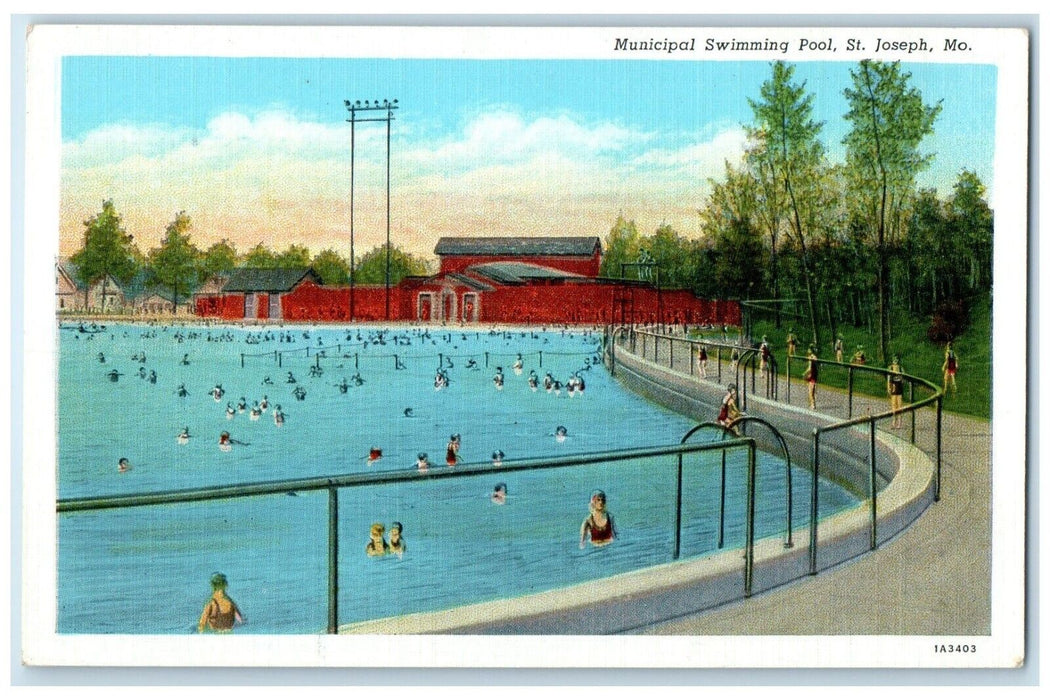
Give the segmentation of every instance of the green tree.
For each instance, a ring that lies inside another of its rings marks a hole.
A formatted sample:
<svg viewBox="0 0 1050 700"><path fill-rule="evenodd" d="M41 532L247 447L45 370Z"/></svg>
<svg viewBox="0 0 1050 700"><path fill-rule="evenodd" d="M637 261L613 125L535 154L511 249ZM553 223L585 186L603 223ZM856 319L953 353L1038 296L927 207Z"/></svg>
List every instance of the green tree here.
<svg viewBox="0 0 1050 700"><path fill-rule="evenodd" d="M70 258L75 267L78 281L85 286L85 306L87 302L87 288L102 280L102 293L103 303L106 298L108 281L110 277L120 282L125 283L131 280L137 272L136 258L141 256L135 248L132 236L126 233L122 225L121 217L114 207L112 200L103 201L101 212L84 222L85 230L84 246Z"/></svg>
<svg viewBox="0 0 1050 700"><path fill-rule="evenodd" d="M272 250L260 242L247 253L244 257L243 263L245 267L270 269L278 267L277 261L277 257Z"/></svg>
<svg viewBox="0 0 1050 700"><path fill-rule="evenodd" d="M621 268L623 263L634 263L638 262L641 246L641 237L638 232L634 221L628 221L621 215L617 219L606 238L603 248L603 255L599 275L603 277L621 278L621 269L626 277L633 279L639 279L638 267Z"/></svg>
<svg viewBox="0 0 1050 700"><path fill-rule="evenodd" d="M222 241L212 244L202 255L201 265L202 277L206 279L211 277L225 275L237 267L238 254L235 248L228 240L224 239Z"/></svg>
<svg viewBox="0 0 1050 700"><path fill-rule="evenodd" d="M963 170L954 185L952 195L946 203L946 207L953 245L953 254L961 257L967 262L966 284L970 292L985 291L990 288L991 280L993 214L986 201L986 188L974 171Z"/></svg>
<svg viewBox="0 0 1050 700"><path fill-rule="evenodd" d="M797 84L792 82L794 67L777 60L772 66L772 77L760 86L760 100L749 100L756 124L750 131L767 157L769 173L782 187L787 205L788 230L798 247L813 342L819 346L814 289L814 272L808 256L807 246L812 222L818 211L817 201L821 193L822 171L827 169L823 145L818 138L824 123L813 121L813 94L806 94L805 83Z"/></svg>
<svg viewBox="0 0 1050 700"><path fill-rule="evenodd" d="M941 108L939 103L932 106L925 104L919 91L909 85L910 74L902 71L899 64L862 60L857 70L851 72L853 86L844 91L849 107L845 118L853 126L844 140L851 190L860 194L860 201L868 203L867 219L872 231L878 261L876 285L878 313L879 357L884 362L888 354L889 258L887 250L887 231L891 224L889 218L913 192L915 175L928 166L931 156L920 153L919 146L923 138L933 132L933 124Z"/></svg>
<svg viewBox="0 0 1050 700"><path fill-rule="evenodd" d="M276 256L276 267L285 268L302 268L309 267L311 262L311 256L309 250L302 246L293 244Z"/></svg>
<svg viewBox="0 0 1050 700"><path fill-rule="evenodd" d="M148 262L152 280L170 289L172 293L172 300L177 314L179 301L182 296L188 296L200 281L201 269L200 264L202 256L200 250L190 242L189 230L192 226L190 218L184 211L179 211L172 222L168 224L160 247L150 250Z"/></svg>
<svg viewBox="0 0 1050 700"><path fill-rule="evenodd" d="M348 261L332 249L326 249L317 254L314 258L311 265L316 273L320 276L324 285L343 285L349 282L350 265Z"/></svg>
<svg viewBox="0 0 1050 700"><path fill-rule="evenodd" d="M360 258L354 277L356 282L362 284L386 284L387 254L387 248L384 244L374 248ZM389 283L392 287L397 284L406 276L416 276L428 274L428 266L424 260L401 250L395 246L390 249L390 272Z"/></svg>

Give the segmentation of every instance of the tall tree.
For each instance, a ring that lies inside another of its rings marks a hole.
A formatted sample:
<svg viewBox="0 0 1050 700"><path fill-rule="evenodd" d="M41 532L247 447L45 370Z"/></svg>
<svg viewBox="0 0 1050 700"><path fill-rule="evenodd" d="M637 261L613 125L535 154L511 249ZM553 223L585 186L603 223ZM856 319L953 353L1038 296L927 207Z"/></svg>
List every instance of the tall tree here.
<svg viewBox="0 0 1050 700"><path fill-rule="evenodd" d="M990 287L991 279L993 214L986 201L986 188L974 171L964 170L959 175L946 206L952 233L955 252L967 261L966 282L969 291L982 291Z"/></svg>
<svg viewBox="0 0 1050 700"><path fill-rule="evenodd" d="M792 82L794 67L778 60L772 64L772 77L760 86L760 100L749 100L756 124L751 131L762 139L761 147L767 153L770 174L782 185L788 207L789 230L799 250L813 342L819 345L814 292L813 269L808 257L807 245L810 234L808 211L815 212L814 202L820 194L821 170L826 168L824 148L819 138L823 123L812 120L813 94L806 94L805 83L797 84Z"/></svg>
<svg viewBox="0 0 1050 700"><path fill-rule="evenodd" d="M641 245L641 237L638 232L634 221L628 221L620 214L607 236L603 248L603 255L599 275L605 277L620 278L622 269L624 275L633 279L639 278L637 268L623 268L622 263L634 263L638 262Z"/></svg>
<svg viewBox="0 0 1050 700"><path fill-rule="evenodd" d="M372 249L360 258L354 277L356 282L362 284L385 284L386 280L387 252L386 244L383 244ZM391 286L398 284L404 277L424 275L428 273L427 261L403 251L395 246L390 249L390 275L389 282Z"/></svg>
<svg viewBox="0 0 1050 700"><path fill-rule="evenodd" d="M282 252L276 256L276 266L282 268L300 268L309 267L311 262L311 256L309 250L302 246L292 244Z"/></svg>
<svg viewBox="0 0 1050 700"><path fill-rule="evenodd" d="M238 255L234 246L227 239L212 244L203 254L201 264L202 275L205 279L216 276L226 275L237 266Z"/></svg>
<svg viewBox="0 0 1050 700"><path fill-rule="evenodd" d="M314 258L311 266L320 277L324 285L341 285L349 283L349 276L350 266L348 261L332 249L326 249L317 254Z"/></svg>
<svg viewBox="0 0 1050 700"><path fill-rule="evenodd" d="M87 288L102 280L103 305L107 296L107 287L109 278L125 283L131 280L137 272L136 255L132 236L126 233L123 227L121 217L114 207L112 200L103 201L101 212L84 222L85 230L84 246L70 258L75 267L77 279L85 286L85 306L87 302Z"/></svg>
<svg viewBox="0 0 1050 700"><path fill-rule="evenodd" d="M884 362L888 355L888 307L889 303L887 237L888 217L914 189L914 176L929 164L931 156L920 153L919 146L923 138L933 132L933 124L941 108L940 103L931 106L924 103L921 93L909 84L910 74L902 71L898 63L877 62L866 59L860 62L858 69L851 71L852 87L844 91L850 108L845 117L853 126L845 138L847 164L853 188L866 195L870 206L869 214L877 256L877 289L879 356Z"/></svg>
<svg viewBox="0 0 1050 700"><path fill-rule="evenodd" d="M176 315L181 295L188 296L200 281L201 269L201 252L190 240L189 230L192 226L190 218L184 211L179 211L172 222L168 224L160 247L150 251L148 259L152 280L170 289Z"/></svg>
<svg viewBox="0 0 1050 700"><path fill-rule="evenodd" d="M249 251L244 257L243 263L245 267L270 269L278 267L277 261L277 257L272 250L260 242Z"/></svg>
<svg viewBox="0 0 1050 700"><path fill-rule="evenodd" d="M741 179L742 191L750 193L754 204L753 220L755 224L765 231L769 241L769 263L767 271L768 286L772 298L779 299L781 295L779 250L778 243L786 205L785 199L786 193L777 177L767 135L762 130L751 129L748 134L750 143L745 155L751 182ZM781 306L775 303L775 327L779 329L781 325Z"/></svg>

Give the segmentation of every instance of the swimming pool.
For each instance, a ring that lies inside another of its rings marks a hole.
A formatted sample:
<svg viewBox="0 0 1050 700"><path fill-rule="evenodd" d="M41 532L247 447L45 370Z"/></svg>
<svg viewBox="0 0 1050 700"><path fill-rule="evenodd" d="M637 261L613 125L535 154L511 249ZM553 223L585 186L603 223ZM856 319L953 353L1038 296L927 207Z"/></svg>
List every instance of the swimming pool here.
<svg viewBox="0 0 1050 700"><path fill-rule="evenodd" d="M676 443L694 423L623 390L596 361L599 336L586 332L476 331L403 329L166 327L122 324L91 335L62 328L59 339L59 495L63 499L414 467L419 451L441 465L450 433L461 433L463 462L484 462L498 449L508 460ZM556 588L668 561L673 545L675 462L648 459L509 474L507 505L491 504L492 475L342 490L340 505L340 623L451 607ZM321 492L225 501L67 514L59 518L59 632L178 633L190 630L209 594L207 579L215 569L228 574L231 594L248 617L243 633L316 633L326 626L326 496ZM694 455L684 459L683 557L712 551L717 540L719 458ZM763 455L759 465L757 535L772 535L783 526L783 466ZM605 489L620 536L611 547L579 550L577 540L590 492ZM739 546L743 540L743 455L730 458L726 545ZM369 524L402 521L408 549L404 557L366 558ZM586 381L584 395L530 390L526 380L530 369L565 382L574 370ZM836 485L821 484L821 516L852 506L856 500ZM288 415L284 427L276 426L270 413L251 421L250 407L265 396ZM808 488L796 489L795 521L804 522L808 513ZM434 378L439 362L451 379L448 387L435 391ZM239 442L228 453L217 449L222 430ZM382 448L383 458L370 466L366 458L372 446ZM227 392L217 403L209 392L218 383ZM493 384L496 367L504 369L503 390ZM122 455L134 466L126 473L116 471ZM557 425L569 430L564 442L554 438ZM185 445L175 439L184 427L192 435ZM795 483L809 485L808 473L798 472ZM301 402L291 394L299 386L307 393ZM521 354L521 375L512 367ZM242 396L249 410L236 411ZM316 347L328 348L318 361Z"/></svg>

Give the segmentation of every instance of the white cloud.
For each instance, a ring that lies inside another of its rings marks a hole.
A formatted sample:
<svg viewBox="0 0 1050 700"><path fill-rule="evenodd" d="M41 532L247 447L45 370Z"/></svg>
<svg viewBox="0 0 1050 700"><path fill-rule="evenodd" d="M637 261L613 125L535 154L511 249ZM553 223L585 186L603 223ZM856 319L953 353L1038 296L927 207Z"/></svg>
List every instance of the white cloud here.
<svg viewBox="0 0 1050 700"><path fill-rule="evenodd" d="M667 221L685 234L696 233L696 207L702 202L707 178L721 174L723 160L739 155L744 136L737 127L672 142L612 123L589 124L565 114L527 119L512 111L503 109L474 116L458 133L430 143L420 132L395 132L392 157L392 228L413 251L429 255L437 238L443 235L486 234L549 235L604 235L621 210L647 230ZM82 237L83 221L97 211L103 199L112 198L143 250L153 246L176 211L185 210L194 221L194 232L201 246L226 236L243 249L261 240L279 249L295 241L317 251L342 239L349 228L349 127L305 121L280 111L249 115L231 112L216 116L200 133L181 128L110 126L63 145L62 240L68 253ZM362 250L378 243L385 228L385 126L357 127L355 222Z"/></svg>

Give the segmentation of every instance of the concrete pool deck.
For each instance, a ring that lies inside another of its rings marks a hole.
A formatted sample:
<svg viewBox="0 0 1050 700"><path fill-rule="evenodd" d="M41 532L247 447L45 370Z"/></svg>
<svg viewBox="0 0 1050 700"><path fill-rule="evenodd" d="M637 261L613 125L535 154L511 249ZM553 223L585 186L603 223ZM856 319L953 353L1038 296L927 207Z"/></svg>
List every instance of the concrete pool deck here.
<svg viewBox="0 0 1050 700"><path fill-rule="evenodd" d="M987 421L944 412L943 423L941 499L899 535L872 552L811 577L711 610L652 625L636 633L674 635L988 635L991 628L991 424ZM931 450L934 418L928 410L918 415L917 442L924 450ZM885 410L886 402L854 396L855 415ZM818 405L845 404L844 394L823 388L818 395ZM800 382L792 387L792 405L805 403L805 389ZM944 405L951 409L951 398Z"/></svg>

